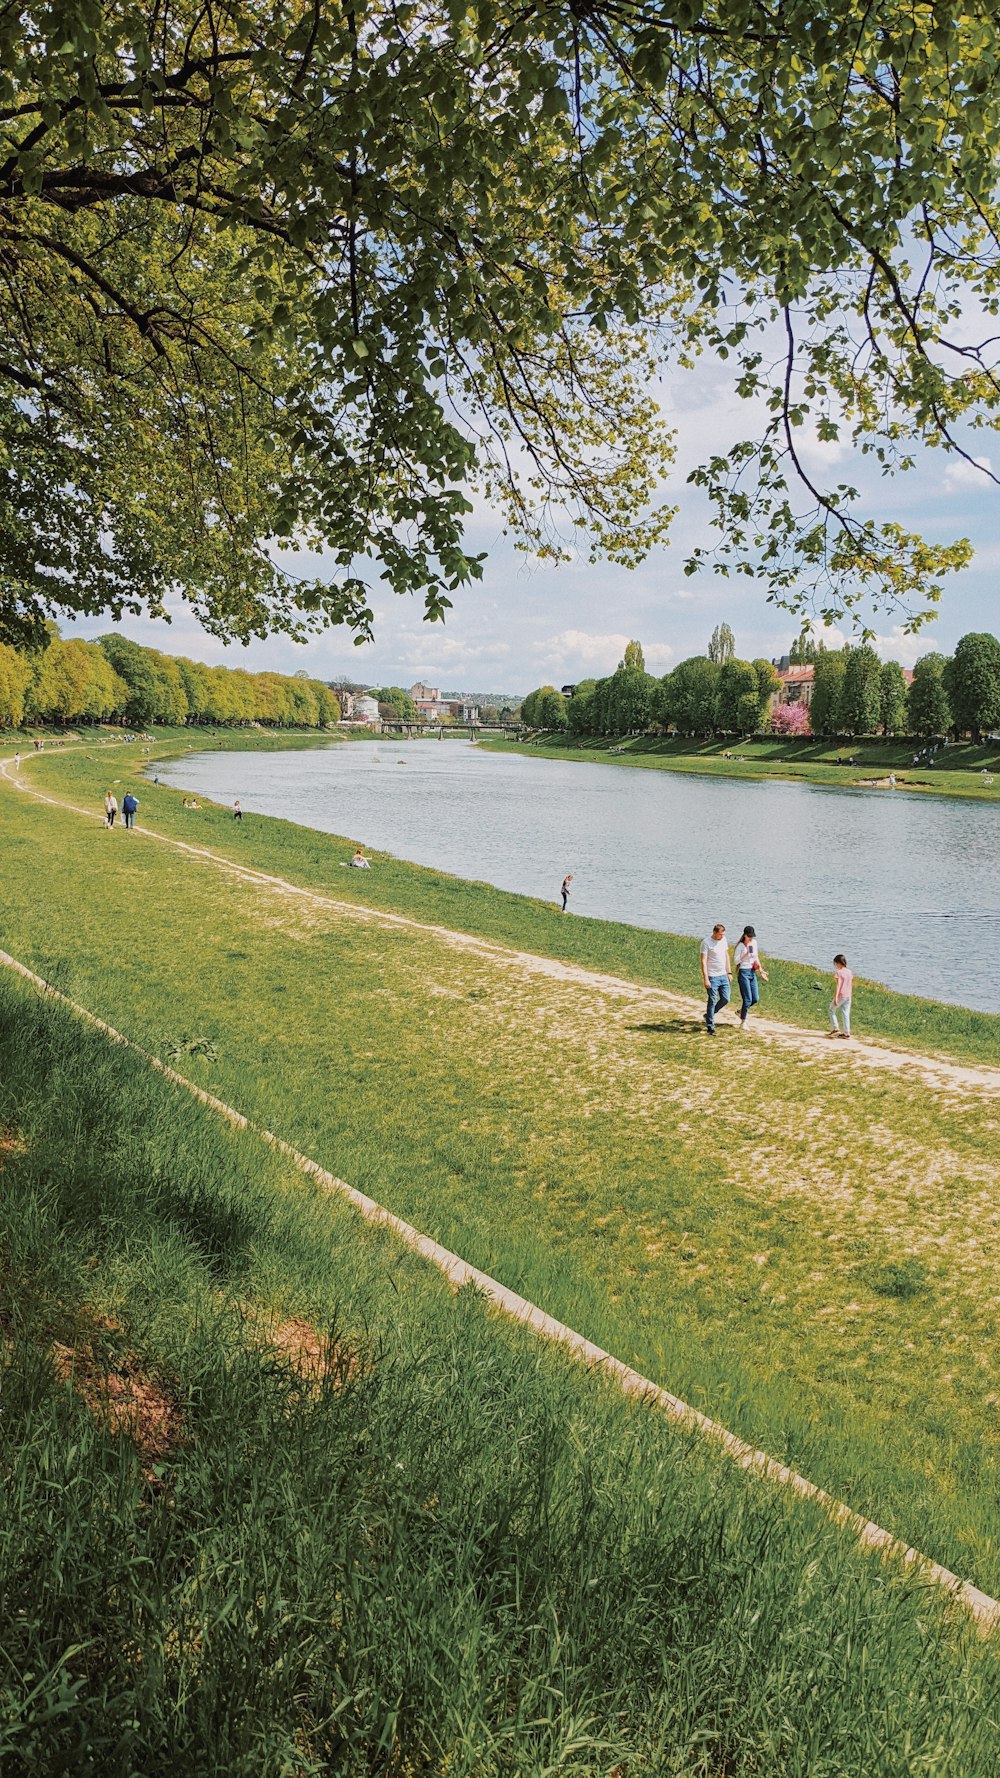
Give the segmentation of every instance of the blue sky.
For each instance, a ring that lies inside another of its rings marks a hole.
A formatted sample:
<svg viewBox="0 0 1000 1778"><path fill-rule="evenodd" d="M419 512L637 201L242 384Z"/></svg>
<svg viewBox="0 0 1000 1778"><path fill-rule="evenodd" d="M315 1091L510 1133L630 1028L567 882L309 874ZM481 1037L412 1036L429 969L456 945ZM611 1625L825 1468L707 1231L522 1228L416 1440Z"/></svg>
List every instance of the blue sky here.
<svg viewBox="0 0 1000 1778"><path fill-rule="evenodd" d="M707 507L698 491L685 486L687 472L709 453L753 431L753 413L733 394L728 368L703 359L693 372L673 379L663 394L663 404L678 433L676 466L665 493L679 508L670 541L635 571L581 559L555 567L541 565L514 551L495 512L478 502L466 536L471 549L489 551L483 581L459 594L446 625L424 623L418 601L375 590L376 640L357 649L346 630L330 629L302 647L282 638L227 648L204 631L181 602L171 623L125 618L118 627L136 640L211 663L292 672L303 668L322 680L344 675L375 683L411 683L418 677L449 688L522 694L545 681L561 683L613 671L630 636L642 640L649 670L659 674L690 654L704 651L714 625L725 620L734 630L738 655L771 657L787 650L797 622L767 603L762 589L749 579L683 575L683 562L692 545L710 542ZM831 481L850 480L866 494L866 510L942 541L968 535L977 550L971 568L949 579L937 620L916 636L906 636L889 613L868 614L881 655L909 664L933 647L948 652L969 629L1000 629L996 587L1000 565L1000 490L963 461L929 451L907 476L888 482L842 447L826 447L804 440L810 470ZM64 633L97 636L109 627L106 619L64 626Z"/></svg>

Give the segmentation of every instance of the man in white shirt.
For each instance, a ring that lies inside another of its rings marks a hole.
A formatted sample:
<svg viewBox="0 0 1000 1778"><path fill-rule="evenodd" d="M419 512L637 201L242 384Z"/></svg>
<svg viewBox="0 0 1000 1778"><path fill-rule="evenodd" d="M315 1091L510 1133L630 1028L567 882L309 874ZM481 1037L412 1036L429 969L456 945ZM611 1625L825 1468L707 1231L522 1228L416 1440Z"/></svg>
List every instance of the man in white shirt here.
<svg viewBox="0 0 1000 1778"><path fill-rule="evenodd" d="M706 1028L708 1034L715 1034L715 1013L729 1004L731 973L729 950L725 935L725 926L721 923L716 923L709 938L704 939L701 944L701 969L707 997Z"/></svg>

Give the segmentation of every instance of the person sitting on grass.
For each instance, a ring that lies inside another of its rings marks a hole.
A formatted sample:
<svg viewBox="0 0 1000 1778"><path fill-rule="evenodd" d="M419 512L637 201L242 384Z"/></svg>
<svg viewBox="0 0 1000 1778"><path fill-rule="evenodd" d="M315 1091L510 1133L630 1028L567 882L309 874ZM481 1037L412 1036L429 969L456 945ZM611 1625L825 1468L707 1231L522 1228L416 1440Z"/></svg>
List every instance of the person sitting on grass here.
<svg viewBox="0 0 1000 1778"><path fill-rule="evenodd" d="M853 975L847 964L846 956L841 952L834 956L835 991L829 1009L831 1028L826 1035L831 1038L850 1039L851 1033L850 1029ZM838 1021L842 1022L842 1030Z"/></svg>
<svg viewBox="0 0 1000 1778"><path fill-rule="evenodd" d="M351 861L351 867L361 869L370 869L370 864L360 847L356 849L354 856Z"/></svg>

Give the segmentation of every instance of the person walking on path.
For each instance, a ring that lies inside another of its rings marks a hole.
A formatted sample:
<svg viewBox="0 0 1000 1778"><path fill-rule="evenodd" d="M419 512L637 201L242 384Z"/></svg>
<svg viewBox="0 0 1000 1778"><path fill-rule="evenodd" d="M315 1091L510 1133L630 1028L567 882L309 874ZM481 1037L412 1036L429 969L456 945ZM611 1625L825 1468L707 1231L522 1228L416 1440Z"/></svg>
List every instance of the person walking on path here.
<svg viewBox="0 0 1000 1778"><path fill-rule="evenodd" d="M702 941L700 951L702 976L707 998L705 1021L707 1033L714 1036L716 1013L729 1004L731 973L729 950L725 935L725 926L721 923L715 923L710 936Z"/></svg>
<svg viewBox="0 0 1000 1778"><path fill-rule="evenodd" d="M740 1028L744 1033L747 1029L748 1018L751 1008L759 1004L758 976L767 981L767 973L763 968L759 953L754 926L746 925L734 951L733 959L741 1000Z"/></svg>
<svg viewBox="0 0 1000 1778"><path fill-rule="evenodd" d="M21 756L19 751L16 751L14 757L15 773L20 771Z"/></svg>
<svg viewBox="0 0 1000 1778"><path fill-rule="evenodd" d="M126 830L131 830L134 826L134 819L138 806L138 800L130 790L124 797L121 806Z"/></svg>
<svg viewBox="0 0 1000 1778"><path fill-rule="evenodd" d="M112 828L118 812L118 804L113 792L109 789L105 798L105 823L108 828Z"/></svg>
<svg viewBox="0 0 1000 1778"><path fill-rule="evenodd" d="M844 953L839 953L833 958L835 982L834 996L829 1007L831 1028L826 1035L831 1038L849 1039L851 1035L850 1023L851 1015L853 975L848 966ZM838 1024L838 1015L843 1028Z"/></svg>
<svg viewBox="0 0 1000 1778"><path fill-rule="evenodd" d="M573 879L572 873L566 875L561 884L562 911L564 914L567 910L567 903L570 893L570 885Z"/></svg>

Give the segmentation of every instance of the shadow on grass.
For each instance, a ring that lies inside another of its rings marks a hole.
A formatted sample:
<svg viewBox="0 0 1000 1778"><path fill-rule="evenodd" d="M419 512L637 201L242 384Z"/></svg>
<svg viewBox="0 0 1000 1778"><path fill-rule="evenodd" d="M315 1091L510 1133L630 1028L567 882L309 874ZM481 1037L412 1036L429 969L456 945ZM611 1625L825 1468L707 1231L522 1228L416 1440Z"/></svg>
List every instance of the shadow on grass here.
<svg viewBox="0 0 1000 1778"><path fill-rule="evenodd" d="M705 1031L704 1018L692 1018L678 1019L668 1022L649 1022L629 1025L625 1028L631 1031L680 1036L686 1036ZM725 1024L718 1024L716 1029L726 1029Z"/></svg>

